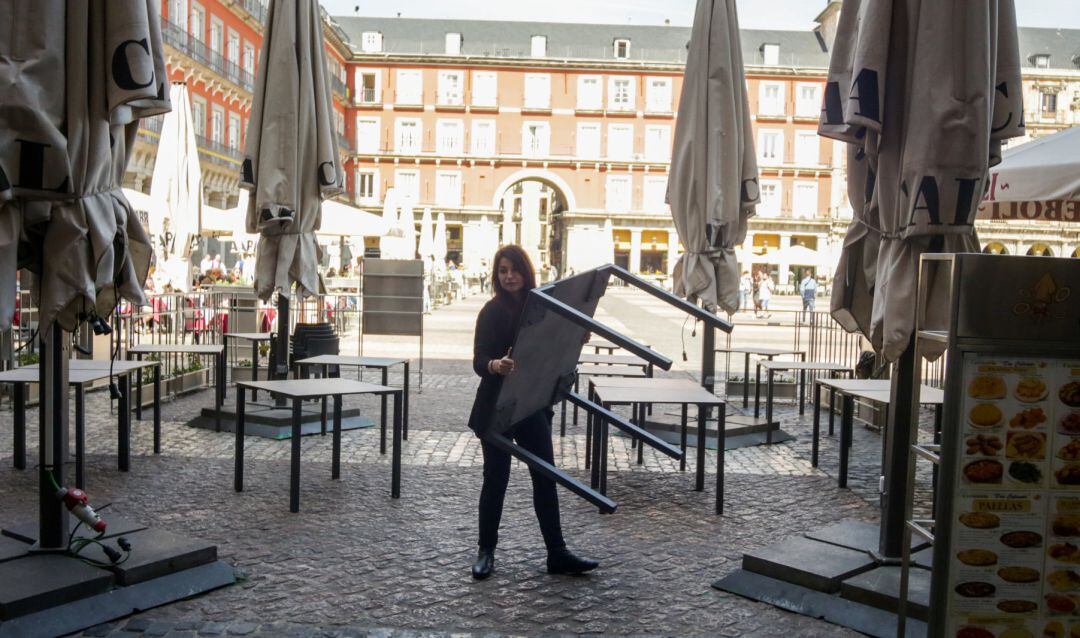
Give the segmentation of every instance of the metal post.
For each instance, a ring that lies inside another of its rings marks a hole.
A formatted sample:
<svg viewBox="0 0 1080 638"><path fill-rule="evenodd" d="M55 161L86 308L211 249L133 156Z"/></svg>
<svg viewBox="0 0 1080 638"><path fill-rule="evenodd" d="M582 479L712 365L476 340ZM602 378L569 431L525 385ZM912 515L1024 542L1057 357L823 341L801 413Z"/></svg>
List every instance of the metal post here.
<svg viewBox="0 0 1080 638"><path fill-rule="evenodd" d="M707 323L703 323L703 330L702 362L701 377L701 385L711 393L714 393L715 379L715 328Z"/></svg>
<svg viewBox="0 0 1080 638"><path fill-rule="evenodd" d="M278 291L278 301L277 334L275 340L276 355L273 369L267 374L270 380L288 379L289 363L289 341L290 307L289 290ZM279 408L285 408L285 396L277 395L275 405Z"/></svg>
<svg viewBox="0 0 1080 638"><path fill-rule="evenodd" d="M886 446L883 469L884 476L879 551L886 558L898 558L902 556L905 521L904 498L906 491L907 467L912 428L910 423L919 416L913 411L910 399L914 390L913 383L914 368L916 364L915 348L913 341L894 364L891 377L891 390L886 433Z"/></svg>
<svg viewBox="0 0 1080 638"><path fill-rule="evenodd" d="M67 483L65 463L68 446L68 370L67 335L55 321L46 338L42 339L42 363L39 368L40 381L39 460L39 549L64 549L66 545L69 522L68 512L56 495L53 481L62 486Z"/></svg>

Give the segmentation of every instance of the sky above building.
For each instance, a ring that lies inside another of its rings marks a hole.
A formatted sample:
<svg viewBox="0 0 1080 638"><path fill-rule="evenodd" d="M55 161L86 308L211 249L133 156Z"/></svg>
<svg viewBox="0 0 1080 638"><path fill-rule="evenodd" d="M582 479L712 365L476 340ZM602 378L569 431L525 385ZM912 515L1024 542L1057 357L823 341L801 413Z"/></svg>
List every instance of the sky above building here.
<svg viewBox="0 0 1080 638"><path fill-rule="evenodd" d="M381 0L319 0L331 15L392 17L423 18L470 19L656 25L663 25L667 19L674 25L690 26L696 2L692 0L513 0L506 2L492 2L488 0L398 0L392 3ZM825 5L825 0L742 0L738 5L741 26L745 28L797 30L812 28L814 18ZM1016 0L1018 20L1021 26L1080 29L1080 0Z"/></svg>

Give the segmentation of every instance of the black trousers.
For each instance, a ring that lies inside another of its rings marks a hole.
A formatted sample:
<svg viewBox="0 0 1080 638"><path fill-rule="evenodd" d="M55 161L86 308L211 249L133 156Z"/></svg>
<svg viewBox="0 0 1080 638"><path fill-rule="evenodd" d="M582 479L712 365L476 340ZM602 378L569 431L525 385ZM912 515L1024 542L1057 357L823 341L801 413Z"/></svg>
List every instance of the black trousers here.
<svg viewBox="0 0 1080 638"><path fill-rule="evenodd" d="M482 439L483 463L483 483L479 504L479 548L493 550L498 543L498 533L511 466L511 455ZM533 504L547 550L565 547L562 534L557 491L554 481L530 469L533 488ZM521 421L504 434L514 440L522 447L546 461L553 463L551 420L548 411L543 410Z"/></svg>

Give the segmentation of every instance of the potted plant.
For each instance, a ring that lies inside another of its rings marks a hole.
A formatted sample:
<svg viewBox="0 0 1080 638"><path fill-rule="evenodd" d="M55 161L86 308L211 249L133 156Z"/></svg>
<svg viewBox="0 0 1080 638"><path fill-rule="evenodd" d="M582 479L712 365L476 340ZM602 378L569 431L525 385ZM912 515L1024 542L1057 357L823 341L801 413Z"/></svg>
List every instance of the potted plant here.
<svg viewBox="0 0 1080 638"><path fill-rule="evenodd" d="M774 376L773 388L774 398L791 399L798 399L798 384L796 378L790 375L779 374ZM745 390L752 398L754 394L755 378L745 379L740 375L730 375L726 383L726 392L729 397L742 396ZM763 374L761 380L761 400L765 399L767 392L767 376ZM811 385L808 380L807 391L807 398L810 398Z"/></svg>
<svg viewBox="0 0 1080 638"><path fill-rule="evenodd" d="M232 381L247 381L252 380L252 363L250 359L241 359L236 365L231 367ZM268 366L265 364L260 364L257 373L258 378L255 380L268 380Z"/></svg>

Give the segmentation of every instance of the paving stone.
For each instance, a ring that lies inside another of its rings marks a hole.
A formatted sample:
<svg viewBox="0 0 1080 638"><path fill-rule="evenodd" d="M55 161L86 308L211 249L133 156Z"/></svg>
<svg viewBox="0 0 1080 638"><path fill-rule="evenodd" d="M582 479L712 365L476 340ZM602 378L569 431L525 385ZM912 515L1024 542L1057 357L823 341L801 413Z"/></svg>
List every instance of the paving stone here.
<svg viewBox="0 0 1080 638"><path fill-rule="evenodd" d="M228 627L228 635L247 635L253 633L258 629L258 625L251 623L234 623Z"/></svg>
<svg viewBox="0 0 1080 638"><path fill-rule="evenodd" d="M83 632L83 635L98 638L106 636L117 627L118 623L106 623L95 626L88 629Z"/></svg>

